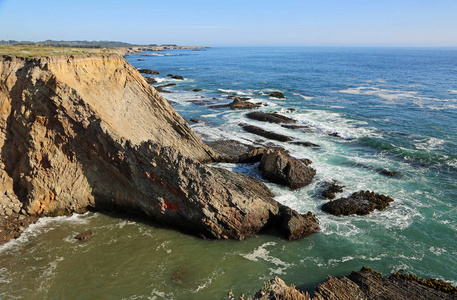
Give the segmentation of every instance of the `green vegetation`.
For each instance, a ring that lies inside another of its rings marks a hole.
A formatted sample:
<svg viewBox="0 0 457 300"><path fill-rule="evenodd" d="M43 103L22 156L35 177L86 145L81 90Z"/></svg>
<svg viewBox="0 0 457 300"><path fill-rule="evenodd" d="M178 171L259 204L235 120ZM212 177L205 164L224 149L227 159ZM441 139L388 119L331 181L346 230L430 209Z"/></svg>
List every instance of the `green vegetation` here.
<svg viewBox="0 0 457 300"><path fill-rule="evenodd" d="M68 55L77 55L93 53L99 53L106 54L111 52L107 49L83 48L57 47L38 45L20 45L8 46L2 45L4 46L0 46L0 55L16 56L19 57L29 58L45 56Z"/></svg>

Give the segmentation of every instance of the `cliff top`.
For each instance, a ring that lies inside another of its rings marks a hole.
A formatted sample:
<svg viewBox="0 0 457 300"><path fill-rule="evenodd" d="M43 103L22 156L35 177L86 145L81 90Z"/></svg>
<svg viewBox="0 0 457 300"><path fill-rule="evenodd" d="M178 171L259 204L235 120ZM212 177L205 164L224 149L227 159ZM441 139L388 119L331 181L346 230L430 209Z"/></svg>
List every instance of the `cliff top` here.
<svg viewBox="0 0 457 300"><path fill-rule="evenodd" d="M31 58L47 56L71 55L94 54L101 54L118 53L120 49L111 49L101 48L103 49L95 48L80 48L62 47L58 47L34 45L20 45L16 46L0 46L0 55L16 56L18 57Z"/></svg>

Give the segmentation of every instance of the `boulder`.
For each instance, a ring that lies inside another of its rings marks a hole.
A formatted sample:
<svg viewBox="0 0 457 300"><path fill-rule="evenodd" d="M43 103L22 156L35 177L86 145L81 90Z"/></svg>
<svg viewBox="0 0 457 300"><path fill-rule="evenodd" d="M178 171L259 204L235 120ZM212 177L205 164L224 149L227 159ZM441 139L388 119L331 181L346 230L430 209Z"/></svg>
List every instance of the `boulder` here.
<svg viewBox="0 0 457 300"><path fill-rule="evenodd" d="M181 76L177 75L174 75L170 77L177 80L183 80L185 79Z"/></svg>
<svg viewBox="0 0 457 300"><path fill-rule="evenodd" d="M75 239L82 241L84 241L88 239L93 235L93 231L92 230L89 230L85 231L75 236Z"/></svg>
<svg viewBox="0 0 457 300"><path fill-rule="evenodd" d="M269 150L263 154L259 167L262 173L262 176L266 179L279 184L285 185L292 189L297 189L309 184L312 180L316 173L314 169L308 166L300 160L291 157L287 154L278 150Z"/></svg>
<svg viewBox="0 0 457 300"><path fill-rule="evenodd" d="M252 119L264 122L277 123L279 124L284 123L296 123L297 121L279 114L273 113L253 112L249 113L245 115L250 119Z"/></svg>
<svg viewBox="0 0 457 300"><path fill-rule="evenodd" d="M285 97L283 93L275 91L276 92L272 92L269 94L269 98L270 97L281 99L285 99Z"/></svg>
<svg viewBox="0 0 457 300"><path fill-rule="evenodd" d="M394 200L387 196L373 192L367 191L361 191L352 194L352 195L346 198L341 198L328 202L322 206L322 210L334 215L338 216L343 215L352 215L350 214L364 215L368 214L376 209L383 210L387 208Z"/></svg>
<svg viewBox="0 0 457 300"><path fill-rule="evenodd" d="M192 90L195 92L199 92L203 90L201 89L196 89L198 88Z"/></svg>
<svg viewBox="0 0 457 300"><path fill-rule="evenodd" d="M219 157L215 160L219 162L234 163L251 163L260 162L264 152L270 148L260 147L255 147L251 145L244 144L240 142L233 140L218 140L214 141L206 142L214 151Z"/></svg>
<svg viewBox="0 0 457 300"><path fill-rule="evenodd" d="M241 109L251 109L260 107L259 105L249 102L244 101L237 97L236 96L232 103L225 105L220 105L210 107L212 108L222 108Z"/></svg>
<svg viewBox="0 0 457 300"><path fill-rule="evenodd" d="M159 72L154 70L148 69L139 69L138 72L140 73L154 75L158 75L159 73Z"/></svg>
<svg viewBox="0 0 457 300"><path fill-rule="evenodd" d="M256 126L251 125L247 125L241 124L242 128L246 131L254 134L262 136L266 138L283 142L288 142L293 140L290 137L280 134L268 131Z"/></svg>

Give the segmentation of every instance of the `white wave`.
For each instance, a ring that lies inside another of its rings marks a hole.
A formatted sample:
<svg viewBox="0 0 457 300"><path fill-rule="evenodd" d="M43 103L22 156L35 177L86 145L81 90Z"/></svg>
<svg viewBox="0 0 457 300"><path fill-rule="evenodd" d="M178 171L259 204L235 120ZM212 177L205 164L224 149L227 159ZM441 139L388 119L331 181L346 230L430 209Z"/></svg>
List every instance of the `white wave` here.
<svg viewBox="0 0 457 300"><path fill-rule="evenodd" d="M447 142L445 140L437 138L431 137L427 138L414 140L414 144L416 148L416 149L423 150L431 151L432 150L443 149L443 145Z"/></svg>
<svg viewBox="0 0 457 300"><path fill-rule="evenodd" d="M246 254L241 254L241 256L249 260L256 262L260 259L273 264L278 268L270 268L271 274L280 274L278 275L284 274L284 270L294 265L283 261L276 257L271 256L266 248L266 247L270 246L274 246L277 244L274 242L267 242L253 250L253 252Z"/></svg>
<svg viewBox="0 0 457 300"><path fill-rule="evenodd" d="M446 90L451 94L457 94L457 90L455 90L449 89L451 90Z"/></svg>
<svg viewBox="0 0 457 300"><path fill-rule="evenodd" d="M70 216L48 217L44 217L39 219L35 224L31 224L28 228L26 228L19 238L11 240L5 244L0 247L0 253L10 250L14 250L16 248L26 244L36 237L44 233L51 231L55 229L52 225L57 225L60 223L68 223L87 224L87 217L92 213L88 212L84 214L73 214Z"/></svg>
<svg viewBox="0 0 457 300"><path fill-rule="evenodd" d="M63 261L65 257L57 257L56 259L48 264L43 272L41 272L38 280L40 283L40 287L39 285L38 291L42 292L48 290L49 286L51 283L56 274L56 270L59 262Z"/></svg>
<svg viewBox="0 0 457 300"><path fill-rule="evenodd" d="M234 94L242 96L243 95L253 95L253 91L251 90L242 90L224 89L219 89L217 90L223 93L230 94Z"/></svg>
<svg viewBox="0 0 457 300"><path fill-rule="evenodd" d="M343 90L337 91L340 93L352 94L357 95L371 95L379 97L393 103L398 100L405 98L417 98L418 91L398 91L386 89L375 87L361 86L363 87L350 88Z"/></svg>
<svg viewBox="0 0 457 300"><path fill-rule="evenodd" d="M154 77L157 82L157 83L161 83L169 81L168 80L168 78L156 77Z"/></svg>
<svg viewBox="0 0 457 300"><path fill-rule="evenodd" d="M293 93L293 94L301 97L306 100L310 100L314 99L314 97L308 96L303 95L298 93Z"/></svg>
<svg viewBox="0 0 457 300"><path fill-rule="evenodd" d="M132 221L125 220L121 220L117 225L120 229L124 228L127 225L133 225L137 224L136 222Z"/></svg>
<svg viewBox="0 0 457 300"><path fill-rule="evenodd" d="M442 248L431 246L429 249L429 251L438 256L442 255L442 254L447 252L447 250Z"/></svg>
<svg viewBox="0 0 457 300"><path fill-rule="evenodd" d="M197 293L202 290L206 288L211 284L213 280L218 278L219 277L224 274L224 272L220 270L215 270L211 275L203 280L203 283L198 286L195 290L191 291L193 293Z"/></svg>

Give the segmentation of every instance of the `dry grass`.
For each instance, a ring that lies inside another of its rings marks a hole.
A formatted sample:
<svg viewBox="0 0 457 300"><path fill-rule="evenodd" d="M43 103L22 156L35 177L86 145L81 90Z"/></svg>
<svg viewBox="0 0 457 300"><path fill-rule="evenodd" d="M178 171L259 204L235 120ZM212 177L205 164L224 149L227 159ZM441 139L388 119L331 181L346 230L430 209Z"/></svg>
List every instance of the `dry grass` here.
<svg viewBox="0 0 457 300"><path fill-rule="evenodd" d="M108 49L81 48L59 47L52 47L41 45L22 45L18 46L0 46L0 55L4 55L22 57L29 58L46 56L67 55L77 55L93 53L101 53L105 54L113 52Z"/></svg>

